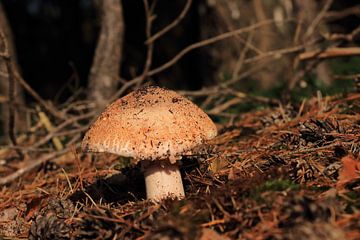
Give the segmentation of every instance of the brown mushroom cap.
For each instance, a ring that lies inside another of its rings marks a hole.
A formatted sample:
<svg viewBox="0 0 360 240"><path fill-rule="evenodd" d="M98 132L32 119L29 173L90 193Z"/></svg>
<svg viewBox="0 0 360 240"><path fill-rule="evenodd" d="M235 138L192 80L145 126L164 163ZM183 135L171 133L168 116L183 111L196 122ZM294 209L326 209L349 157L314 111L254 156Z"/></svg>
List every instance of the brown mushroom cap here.
<svg viewBox="0 0 360 240"><path fill-rule="evenodd" d="M108 152L141 160L169 159L173 161L181 156L181 154L188 151L207 140L211 139L217 135L217 130L215 125L209 117L198 107L189 100L173 91L156 87L146 87L133 92L116 101L109 105L93 124L85 135L82 144L83 151L96 152Z"/></svg>

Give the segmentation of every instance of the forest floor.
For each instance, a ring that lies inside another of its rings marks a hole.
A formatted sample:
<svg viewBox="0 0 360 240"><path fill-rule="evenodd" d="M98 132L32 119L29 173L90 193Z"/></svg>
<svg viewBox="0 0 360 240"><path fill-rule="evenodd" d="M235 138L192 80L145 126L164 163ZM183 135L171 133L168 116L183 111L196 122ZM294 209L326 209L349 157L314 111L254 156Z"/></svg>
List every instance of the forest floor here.
<svg viewBox="0 0 360 240"><path fill-rule="evenodd" d="M208 147L200 148L197 156L184 156L181 166L187 198L180 200L168 200L155 204L145 200L145 190L142 174L138 166L130 167L120 165L125 160L116 156L103 154L95 155L82 154L76 147L57 157L40 165L0 188L0 239L190 239L315 239L360 239L360 93L309 99L298 105L270 108L242 114L234 124L220 129L219 136L210 142ZM36 158L41 158L43 153L37 151L32 158L0 165L0 179L19 169L28 165ZM0 158L4 159L15 154L13 150L2 150ZM30 137L34 143L39 139L35 133Z"/></svg>

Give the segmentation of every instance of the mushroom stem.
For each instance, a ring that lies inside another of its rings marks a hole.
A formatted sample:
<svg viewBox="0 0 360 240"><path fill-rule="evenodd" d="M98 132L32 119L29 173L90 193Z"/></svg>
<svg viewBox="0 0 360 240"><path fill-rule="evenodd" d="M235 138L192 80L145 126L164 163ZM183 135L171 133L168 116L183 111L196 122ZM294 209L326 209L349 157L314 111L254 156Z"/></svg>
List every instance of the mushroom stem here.
<svg viewBox="0 0 360 240"><path fill-rule="evenodd" d="M149 165L145 164L142 165L144 169L145 184L146 184L147 199L158 201L168 197L175 198L183 198L185 195L181 175L177 164L172 164L167 161L153 161Z"/></svg>

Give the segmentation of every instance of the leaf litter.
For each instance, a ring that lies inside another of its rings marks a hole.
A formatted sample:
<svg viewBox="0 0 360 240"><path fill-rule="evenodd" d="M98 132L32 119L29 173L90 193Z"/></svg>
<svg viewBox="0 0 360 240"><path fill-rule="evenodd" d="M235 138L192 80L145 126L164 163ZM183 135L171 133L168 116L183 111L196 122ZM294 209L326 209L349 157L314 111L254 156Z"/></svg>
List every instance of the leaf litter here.
<svg viewBox="0 0 360 240"><path fill-rule="evenodd" d="M184 157L180 163L187 197L181 200L167 199L157 205L145 200L145 188L140 167L123 164L118 172L118 165L129 160L108 154L85 155L75 148L57 159L48 161L40 167L23 175L20 179L2 187L0 191L0 239L26 238L35 239L214 239L360 239L360 107L360 93L339 96L308 100L301 106L293 105L265 109L240 115L238 120L230 127L223 127L218 137L211 141L207 147L199 147L196 155ZM0 177L6 176L9 170L1 168ZM36 142L35 134L32 141Z"/></svg>

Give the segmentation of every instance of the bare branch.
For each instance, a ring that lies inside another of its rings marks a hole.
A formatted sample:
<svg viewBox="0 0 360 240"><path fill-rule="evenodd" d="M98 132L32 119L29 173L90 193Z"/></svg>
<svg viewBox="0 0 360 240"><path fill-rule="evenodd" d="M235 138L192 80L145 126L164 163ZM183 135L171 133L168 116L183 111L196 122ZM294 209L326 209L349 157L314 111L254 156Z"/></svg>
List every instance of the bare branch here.
<svg viewBox="0 0 360 240"><path fill-rule="evenodd" d="M246 33L259 28L270 24L273 24L278 21L272 20L267 20L252 25L247 27L241 28L233 31L227 32L211 38L192 44L182 50L170 60L162 65L150 71L149 70L148 76L151 76L163 71L169 68L182 58L184 56L188 53L194 50L208 45L213 44L231 37L241 34ZM290 19L289 20L285 20L285 22L290 21L294 21Z"/></svg>
<svg viewBox="0 0 360 240"><path fill-rule="evenodd" d="M323 19L327 12L331 6L333 2L333 0L327 0L325 4L318 15L316 17L308 28L305 34L306 37L308 37L312 36L315 30L319 24Z"/></svg>
<svg viewBox="0 0 360 240"><path fill-rule="evenodd" d="M48 161L64 154L70 151L70 149L68 148L62 150L57 152L53 152L45 155L34 161L30 161L25 167L19 169L15 172L11 174L0 179L0 185L4 185L8 184L25 174L29 172L38 166Z"/></svg>
<svg viewBox="0 0 360 240"><path fill-rule="evenodd" d="M148 44L147 43L147 47L146 60L144 66L143 73L141 74L141 78L136 84L138 88L147 77L148 73L151 67L153 54L154 45L153 41ZM145 12L146 24L146 36L148 40L151 36L152 22L154 19L153 13L152 11L154 8L156 1L153 2L154 5L151 8L148 3L148 0L143 0Z"/></svg>
<svg viewBox="0 0 360 240"><path fill-rule="evenodd" d="M16 79L25 90L37 101L38 101L41 106L45 108L44 109L54 116L60 119L65 119L65 117L63 113L57 110L54 106L50 104L40 97L40 95L23 79L19 73L15 71L14 74L14 75Z"/></svg>
<svg viewBox="0 0 360 240"><path fill-rule="evenodd" d="M346 34L334 33L330 34L327 38L328 40L333 41L344 40L349 41L349 42L354 40L360 36L360 26L356 27L351 33Z"/></svg>
<svg viewBox="0 0 360 240"><path fill-rule="evenodd" d="M312 51L307 52L299 54L299 59L302 60L307 60L315 58L321 59L338 57L351 56L356 56L360 55L360 47L353 47L343 48L337 47L333 47L324 50Z"/></svg>
<svg viewBox="0 0 360 240"><path fill-rule="evenodd" d="M358 5L339 11L328 11L325 15L324 17L326 21L335 21L339 19L340 19L353 15L359 15L360 13L360 5Z"/></svg>
<svg viewBox="0 0 360 240"><path fill-rule="evenodd" d="M171 23L155 34L146 40L145 44L150 44L154 42L159 38L165 34L179 24L181 21L186 15L192 3L192 0L187 0L187 1L183 9L177 18Z"/></svg>
<svg viewBox="0 0 360 240"><path fill-rule="evenodd" d="M239 74L243 66L245 58L252 40L253 36L253 35L251 32L247 39L243 49L240 54L238 59L235 65L232 76L232 79L235 79Z"/></svg>
<svg viewBox="0 0 360 240"><path fill-rule="evenodd" d="M208 114L212 115L216 115L223 112L232 106L241 103L239 102L243 102L243 99L241 98L233 98L231 99L230 99L224 103L219 105L208 111Z"/></svg>
<svg viewBox="0 0 360 240"><path fill-rule="evenodd" d="M142 81L142 76L140 76L128 81L122 85L120 89L114 94L110 100L110 102L114 101L115 100L119 97L123 95L128 89L134 85L136 85L140 82Z"/></svg>
<svg viewBox="0 0 360 240"><path fill-rule="evenodd" d="M53 137L58 135L59 133L59 132L72 123L77 122L77 121L93 117L96 115L95 112L91 112L84 114L70 118L67 119L63 122L54 128L53 131L49 132L46 136L40 139L34 144L33 143L33 147L39 147L46 143L53 138Z"/></svg>

